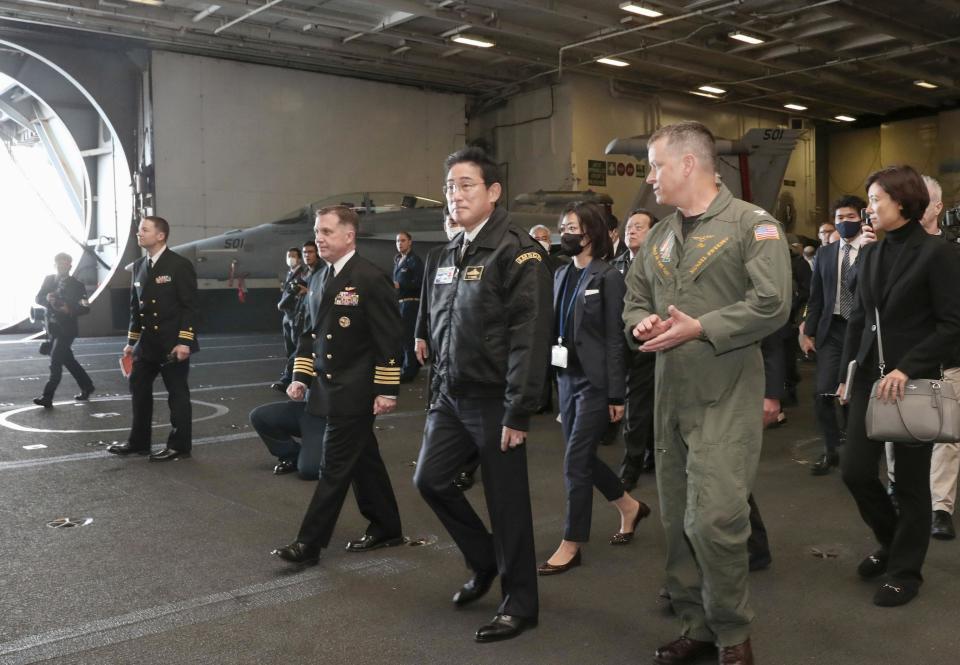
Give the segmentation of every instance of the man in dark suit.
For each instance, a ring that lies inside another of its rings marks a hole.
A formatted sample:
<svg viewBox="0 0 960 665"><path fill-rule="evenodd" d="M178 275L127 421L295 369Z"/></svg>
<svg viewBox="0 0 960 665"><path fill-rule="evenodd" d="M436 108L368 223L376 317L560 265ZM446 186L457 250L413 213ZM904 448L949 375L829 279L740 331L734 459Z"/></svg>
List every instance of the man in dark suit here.
<svg viewBox="0 0 960 665"><path fill-rule="evenodd" d="M857 257L864 242L861 226L861 209L867 205L864 200L854 195L844 195L833 204L833 218L840 241L822 247L816 255L806 316L799 337L800 348L806 353L817 351L817 364L814 403L814 411L824 439L825 451L811 467L812 475L824 475L839 464L838 448L841 442L841 427L836 410L834 397L847 323L854 304L854 283Z"/></svg>
<svg viewBox="0 0 960 665"><path fill-rule="evenodd" d="M394 261L393 278L398 297L403 331L403 362L401 376L401 383L413 381L416 377L420 367L415 354L415 332L424 270L423 260L412 250L412 236L407 231L400 231L396 237L397 254Z"/></svg>
<svg viewBox="0 0 960 665"><path fill-rule="evenodd" d="M307 318L298 347L293 380L287 391L292 400L303 400L309 387L308 404L301 423L304 447L322 449L318 483L295 542L272 551L274 555L293 563L316 564L321 549L327 547L351 482L360 512L370 523L364 536L347 544L347 551L360 552L404 543L398 507L373 429L376 416L394 411L400 383L401 324L395 290L389 276L355 252L359 218L350 207L334 206L318 210L314 227L319 253L327 265L312 278L307 307Z"/></svg>
<svg viewBox="0 0 960 665"><path fill-rule="evenodd" d="M655 354L642 353L628 347L626 351L626 359L628 366L625 416L623 422L624 456L620 469L620 478L626 491L630 491L636 487L641 472L655 470L653 419ZM637 255L649 231L659 220L653 213L645 209L639 208L630 212L624 227L624 239L628 251L613 259L610 264L625 277L633 260Z"/></svg>
<svg viewBox="0 0 960 665"><path fill-rule="evenodd" d="M286 263L288 267L288 271L281 286L281 295L277 307L282 316L281 329L287 361L279 380L271 384L271 388L280 392L285 392L286 388L292 380L292 366L299 334L295 329L298 307L301 297L305 295L308 288L309 267L303 263L300 247L290 247L286 253Z"/></svg>
<svg viewBox="0 0 960 665"><path fill-rule="evenodd" d="M123 350L124 357L134 360L129 380L132 396L133 420L128 442L109 445L107 451L116 455L145 454L150 453L153 404L153 382L159 373L167 389L172 426L165 449L149 456L151 461L167 461L190 457L192 445L192 412L188 382L189 358L198 348L195 329L197 314L197 277L190 261L167 248L170 224L162 217L148 216L141 220L137 233L138 245L148 253L134 262L130 306L131 314L127 344Z"/></svg>
<svg viewBox="0 0 960 665"><path fill-rule="evenodd" d="M85 288L81 282L70 275L72 260L69 254L59 253L55 257L56 274L46 277L35 299L37 304L46 307L46 331L50 341L50 374L41 396L34 399L34 403L45 408L52 408L54 394L61 380L63 367L67 368L80 388L80 393L74 396L75 400L86 401L95 389L90 377L75 358L72 351L72 343L78 334L78 317L89 312Z"/></svg>

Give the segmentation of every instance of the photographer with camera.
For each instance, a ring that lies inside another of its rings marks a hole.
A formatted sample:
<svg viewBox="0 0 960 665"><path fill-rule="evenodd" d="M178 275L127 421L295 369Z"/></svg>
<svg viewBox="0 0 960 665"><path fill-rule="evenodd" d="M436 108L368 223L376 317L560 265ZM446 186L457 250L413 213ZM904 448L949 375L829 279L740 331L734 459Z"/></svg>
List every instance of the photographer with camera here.
<svg viewBox="0 0 960 665"><path fill-rule="evenodd" d="M75 358L72 351L72 343L78 335L78 317L89 312L87 297L84 284L70 275L73 260L69 254L59 252L54 259L56 274L46 277L36 297L36 303L46 308L46 331L50 345L50 375L41 396L34 399L34 403L47 409L52 408L54 394L61 380L63 367L67 368L80 388L80 393L74 396L75 400L86 401L95 389L91 379Z"/></svg>
<svg viewBox="0 0 960 665"><path fill-rule="evenodd" d="M292 380L292 367L299 331L295 329L298 311L303 297L307 293L310 268L303 261L300 247L290 247L286 253L286 263L288 267L288 271L281 287L281 296L276 308L282 313L282 335L285 347L287 361L279 380L270 386L279 392L285 392L286 388Z"/></svg>

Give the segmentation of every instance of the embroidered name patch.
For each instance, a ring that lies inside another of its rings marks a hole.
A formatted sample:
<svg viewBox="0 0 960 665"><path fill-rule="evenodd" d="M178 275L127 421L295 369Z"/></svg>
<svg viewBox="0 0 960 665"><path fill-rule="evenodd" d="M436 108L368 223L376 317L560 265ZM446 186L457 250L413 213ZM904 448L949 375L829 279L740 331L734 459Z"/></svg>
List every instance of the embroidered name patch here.
<svg viewBox="0 0 960 665"><path fill-rule="evenodd" d="M532 260L542 261L542 258L539 252L533 251L522 254L515 259L516 264L522 264L529 260L534 259Z"/></svg>
<svg viewBox="0 0 960 665"><path fill-rule="evenodd" d="M168 275L160 275L155 278L155 282L158 284L163 284L168 283L172 281L172 277Z"/></svg>
<svg viewBox="0 0 960 665"><path fill-rule="evenodd" d="M335 296L334 305L339 306L359 306L359 295L355 292L345 290L340 292Z"/></svg>
<svg viewBox="0 0 960 665"><path fill-rule="evenodd" d="M780 237L779 230L775 224L760 224L754 227L755 240L779 239Z"/></svg>
<svg viewBox="0 0 960 665"><path fill-rule="evenodd" d="M463 277L464 281L480 281L484 267L482 266L467 266L464 271L464 275Z"/></svg>

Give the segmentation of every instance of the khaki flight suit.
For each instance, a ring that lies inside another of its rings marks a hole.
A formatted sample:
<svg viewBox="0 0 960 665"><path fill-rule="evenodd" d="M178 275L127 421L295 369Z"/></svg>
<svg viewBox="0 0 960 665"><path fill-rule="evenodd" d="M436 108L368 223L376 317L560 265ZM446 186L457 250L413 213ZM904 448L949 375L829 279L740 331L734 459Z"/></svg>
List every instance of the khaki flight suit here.
<svg viewBox="0 0 960 665"><path fill-rule="evenodd" d="M748 499L755 478L762 442L762 402L766 383L759 341L785 324L791 305L791 272L788 245L779 222L753 204L736 199L723 184L719 193L684 241L678 211L653 227L626 277L627 295L623 314L628 340L637 347L631 330L650 313L667 320L669 304L701 322L705 339L696 339L657 354L655 376L655 417L656 469L662 522L667 540L667 587L684 636L729 647L747 640L753 615L748 602L748 538L750 533Z"/></svg>

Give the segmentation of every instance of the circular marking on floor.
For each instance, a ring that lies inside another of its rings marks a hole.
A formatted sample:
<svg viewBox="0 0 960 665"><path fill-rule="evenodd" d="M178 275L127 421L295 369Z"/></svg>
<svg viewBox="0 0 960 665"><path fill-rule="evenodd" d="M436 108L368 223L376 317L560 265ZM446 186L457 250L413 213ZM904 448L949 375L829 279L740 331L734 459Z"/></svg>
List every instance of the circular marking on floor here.
<svg viewBox="0 0 960 665"><path fill-rule="evenodd" d="M130 431L130 426L117 428L95 429L45 429L21 425L10 420L15 415L33 410L40 410L44 408L36 404L0 413L0 425L17 431L32 433L51 433L62 434L85 433L123 432ZM192 404L207 407L214 410L212 414L198 418L194 418L191 422L196 423L213 419L229 413L229 408L223 405L195 400L191 400ZM129 396L109 397L92 400L86 403L92 405L112 401L129 401ZM54 402L54 406L79 406L83 404L72 401ZM169 423L152 424L153 428L171 427ZM90 414L91 417L97 417L97 414Z"/></svg>
<svg viewBox="0 0 960 665"><path fill-rule="evenodd" d="M70 528L89 525L93 522L93 518L85 517L87 518L72 518L65 517L61 518L58 518L47 523L48 527L57 529Z"/></svg>

